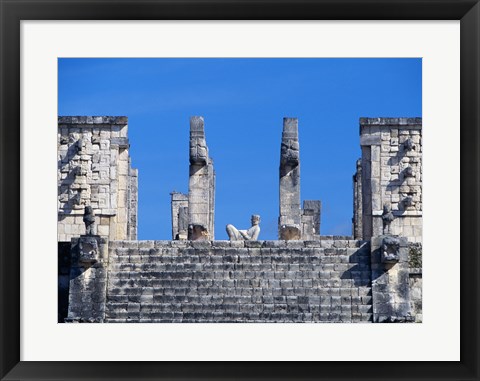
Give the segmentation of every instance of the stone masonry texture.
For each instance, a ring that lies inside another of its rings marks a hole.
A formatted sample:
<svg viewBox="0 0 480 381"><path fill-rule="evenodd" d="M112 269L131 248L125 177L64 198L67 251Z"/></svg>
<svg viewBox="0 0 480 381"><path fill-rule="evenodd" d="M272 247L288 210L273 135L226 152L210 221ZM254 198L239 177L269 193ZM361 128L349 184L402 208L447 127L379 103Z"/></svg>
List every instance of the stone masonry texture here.
<svg viewBox="0 0 480 381"><path fill-rule="evenodd" d="M383 207L386 203L390 204L395 219L391 224L391 234L405 237L411 242L422 242L422 118L360 118L360 144L362 149L361 168L356 171L362 187L355 192L354 227L355 238L359 236L358 230L361 224L363 240L382 234L382 215ZM361 207L358 198L362 198Z"/></svg>
<svg viewBox="0 0 480 381"><path fill-rule="evenodd" d="M70 116L58 118L58 241L68 241L85 233L83 220L84 206L91 205L95 213L99 235L112 239L136 239L137 225L138 171L131 168L129 155L128 126L128 117L90 116Z"/></svg>

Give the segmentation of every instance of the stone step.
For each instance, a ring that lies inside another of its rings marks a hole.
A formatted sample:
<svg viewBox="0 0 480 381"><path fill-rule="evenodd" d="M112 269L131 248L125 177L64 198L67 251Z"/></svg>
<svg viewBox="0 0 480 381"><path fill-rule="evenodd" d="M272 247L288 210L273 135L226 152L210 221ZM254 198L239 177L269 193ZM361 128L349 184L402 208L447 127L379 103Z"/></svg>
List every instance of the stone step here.
<svg viewBox="0 0 480 381"><path fill-rule="evenodd" d="M312 303L319 303L325 300L336 300L339 298L351 298L352 304L370 304L372 297L371 288L367 287L359 288L342 288L320 289L274 289L268 290L245 288L239 288L228 291L222 294L209 294L207 289L174 289L176 288L164 289L161 288L155 289L150 288L146 289L109 290L107 297L107 301L123 303L133 302L132 303L148 302L152 303L156 301L163 303L191 303L197 301L219 303L241 297L249 297L255 303L274 303L275 300L282 300L281 297L295 296L300 297L308 297Z"/></svg>
<svg viewBox="0 0 480 381"><path fill-rule="evenodd" d="M153 264L157 263L176 264L216 263L217 264L228 263L241 264L245 263L258 264L280 264L285 263L290 264L308 264L337 263L370 263L370 255L340 255L324 256L313 255L307 256L231 256L210 255L205 257L176 255L175 256L165 255L153 255L143 256L139 255L117 256L110 256L109 262L113 264L120 263L138 263Z"/></svg>
<svg viewBox="0 0 480 381"><path fill-rule="evenodd" d="M311 299L305 300L299 299L295 297L288 297L284 299L277 297L272 301L267 299L268 303L252 303L251 298L233 298L227 299L222 303L203 302L199 299L192 298L190 302L165 302L160 299L148 302L147 300L139 303L127 302L129 303L121 303L108 301L106 305L106 311L168 311L181 312L204 311L232 311L251 310L251 312L271 311L282 311L286 310L291 311L306 312L310 311L351 312L372 313L372 303L352 304L351 299L343 298L337 300L333 298L323 299L315 303Z"/></svg>
<svg viewBox="0 0 480 381"><path fill-rule="evenodd" d="M277 298L281 298L296 297L300 298L305 297L309 298L320 297L342 298L349 297L356 303L358 303L358 298L365 298L361 300L371 297L371 291L370 287L347 288L277 288L268 289L244 288L226 289L223 292L221 288L209 288L205 287L201 288L165 289L161 288L155 289L149 288L146 294L145 289L137 288L131 288L112 288L107 291L107 300L124 301L134 301L138 302L142 300L146 301L151 300L163 303L182 303L186 300L193 300L198 297L205 299L216 300L223 300L226 298L248 298L253 301L271 300Z"/></svg>
<svg viewBox="0 0 480 381"><path fill-rule="evenodd" d="M209 282L201 283L191 282L185 281L160 282L148 282L140 281L133 284L129 283L111 282L107 283L108 292L113 294L124 295L140 295L150 293L173 295L186 295L197 293L212 295L216 293L220 295L239 295L243 292L249 292L258 295L270 295L274 294L285 295L340 295L340 290L350 290L350 295L359 295L361 291L366 288L371 288L370 283L365 282L359 285L355 285L347 280L329 280L307 281L302 285L298 282L288 282L277 284L277 283L265 281L261 282L238 282L233 286L224 286L217 283L209 286ZM333 290L329 294L329 289Z"/></svg>
<svg viewBox="0 0 480 381"><path fill-rule="evenodd" d="M120 270L125 267L140 269L158 269L162 271L181 271L186 270L193 271L197 271L205 269L228 270L243 270L247 269L264 270L270 270L274 269L280 271L300 271L311 270L344 271L357 265L364 265L363 267L370 269L370 261L354 261L350 258L344 257L338 257L332 260L322 260L308 263L295 261L287 262L263 262L259 261L227 262L214 262L192 263L188 262L172 263L161 261L148 263L144 262L110 262L109 267L110 271Z"/></svg>
<svg viewBox="0 0 480 381"><path fill-rule="evenodd" d="M359 282L370 280L370 271L356 271L351 270L341 271L248 271L240 270L220 271L208 270L206 271L119 271L110 273L108 279L115 280L113 279L153 280L157 279L174 280L188 279L199 280L203 279L212 280L221 279L225 280L232 279L263 280L288 280L292 281L297 279L326 280L355 280Z"/></svg>
<svg viewBox="0 0 480 381"><path fill-rule="evenodd" d="M269 240L247 241L225 241L221 240L213 241L110 241L108 246L112 249L124 248L131 249L148 249L187 248L203 249L214 248L305 248L312 248L316 247L321 248L344 248L348 247L353 248L357 248L365 245L367 241L349 239L345 236L321 236L319 240L309 241L295 241Z"/></svg>
<svg viewBox="0 0 480 381"><path fill-rule="evenodd" d="M118 241L111 245L108 268L106 313L108 322L260 322L264 321L293 322L368 322L372 321L370 247L358 241L326 239L321 241L256 241L252 242L208 241L199 242L159 241Z"/></svg>
<svg viewBox="0 0 480 381"><path fill-rule="evenodd" d="M107 313L106 322L158 322L162 323L177 322L205 323L208 322L214 323L223 322L289 322L334 322L338 323L367 322L372 322L372 313L353 313L331 312L317 312L307 313L289 312L285 311L281 312L235 312L215 311L213 312L115 312Z"/></svg>
<svg viewBox="0 0 480 381"><path fill-rule="evenodd" d="M137 289L142 290L165 289L171 288L181 290L209 288L217 288L233 289L241 287L246 287L250 289L266 290L271 289L286 289L291 288L302 289L323 289L328 288L337 289L357 289L360 287L371 287L371 281L367 278L341 279L337 278L327 279L304 279L300 278L296 279L236 279L232 278L218 279L198 279L194 278L174 279L153 279L145 277L146 278L109 278L106 286L110 289Z"/></svg>
<svg viewBox="0 0 480 381"><path fill-rule="evenodd" d="M370 263L370 255L358 255L360 254L344 255L340 254L338 255L313 255L305 256L301 255L295 256L229 256L211 255L203 257L197 256L175 255L176 256L164 255L146 255L110 256L109 260L111 265L124 264L175 264L179 265L186 264L276 264L313 264L313 265L333 263Z"/></svg>
<svg viewBox="0 0 480 381"><path fill-rule="evenodd" d="M232 262L245 261L258 261L283 262L287 260L293 260L301 262L311 262L317 260L317 257L327 257L346 256L355 258L358 257L370 257L370 251L366 248L314 248L292 249L280 248L276 249L254 248L212 248L203 250L190 248L182 249L173 248L161 249L127 249L121 248L110 251L110 260L114 260L118 259L123 260L128 257L134 258L138 256L140 260L147 260L151 258L157 260L168 260L179 263L184 262L190 259L196 261L207 262L228 261Z"/></svg>
<svg viewBox="0 0 480 381"><path fill-rule="evenodd" d="M196 320L194 319L184 319L180 318L168 319L141 318L127 319L112 319L110 318L105 321L105 323L207 323L219 323L217 322L226 323L298 323L331 323L329 324L337 323L341 324L342 323L362 323L360 324L368 323L372 323L372 315L370 318L364 317L369 320L364 320L363 321L361 317L355 320L335 321L331 320L323 321L309 319L309 320L298 321L258 320L234 320L222 318L213 319L215 318Z"/></svg>

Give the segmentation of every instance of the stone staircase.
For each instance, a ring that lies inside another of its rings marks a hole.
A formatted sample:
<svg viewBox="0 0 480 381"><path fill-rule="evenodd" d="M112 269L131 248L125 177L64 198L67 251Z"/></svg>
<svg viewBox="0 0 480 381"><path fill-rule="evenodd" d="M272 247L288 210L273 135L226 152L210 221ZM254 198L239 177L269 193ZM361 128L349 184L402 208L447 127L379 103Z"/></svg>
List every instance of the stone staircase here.
<svg viewBox="0 0 480 381"><path fill-rule="evenodd" d="M369 244L361 241L349 240L322 239L318 241L249 241L232 242L226 241L114 241L109 244L105 322L199 322L372 322L371 268Z"/></svg>

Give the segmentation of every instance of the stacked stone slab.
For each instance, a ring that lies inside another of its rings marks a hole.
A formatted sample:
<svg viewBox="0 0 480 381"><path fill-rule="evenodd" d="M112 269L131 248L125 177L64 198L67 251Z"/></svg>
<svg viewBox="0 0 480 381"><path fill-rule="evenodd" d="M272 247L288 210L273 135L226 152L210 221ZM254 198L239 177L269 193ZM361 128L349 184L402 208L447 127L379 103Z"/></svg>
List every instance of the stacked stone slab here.
<svg viewBox="0 0 480 381"><path fill-rule="evenodd" d="M304 200L301 218L302 228L302 240L312 240L319 239L320 235L320 225L321 205L321 201L317 200Z"/></svg>
<svg viewBox="0 0 480 381"><path fill-rule="evenodd" d="M361 159L358 159L356 165L356 172L353 177L353 193L354 197L353 204L354 215L352 220L353 226L353 235L355 239L360 239L363 237L362 216L362 172Z"/></svg>
<svg viewBox="0 0 480 381"><path fill-rule="evenodd" d="M127 201L127 214L128 218L127 223L127 238L133 240L137 239L138 219L137 221L138 209L138 170L131 167L131 160L129 160L129 179Z"/></svg>
<svg viewBox="0 0 480 381"><path fill-rule="evenodd" d="M188 233L188 195L182 193L176 192L170 192L171 197L172 231L172 240L183 240L187 239Z"/></svg>
<svg viewBox="0 0 480 381"><path fill-rule="evenodd" d="M372 322L372 308L370 258L370 244L361 241L324 239L316 241L126 241L110 242L110 252L105 317L105 322L292 322Z"/></svg>
<svg viewBox="0 0 480 381"><path fill-rule="evenodd" d="M320 219L321 205L320 201L314 200L304 201L304 209L300 208L300 158L298 128L298 118L283 118L283 125L280 160L279 179L279 223L278 227L279 235L279 239L286 240L299 240L297 239L311 240L318 239L320 232Z"/></svg>
<svg viewBox="0 0 480 381"><path fill-rule="evenodd" d="M383 223L382 219L383 209L386 204L390 205L395 218L391 224L390 233L407 238L409 242L421 242L422 238L422 118L360 118L360 142L362 151L361 166L357 168L355 189L354 214L354 234L357 239L362 229L361 238L366 239L383 234ZM361 189L357 186L361 181Z"/></svg>
<svg viewBox="0 0 480 381"><path fill-rule="evenodd" d="M136 169L132 169L129 156L128 125L127 117L88 116L70 117L58 117L58 241L67 241L86 232L83 220L84 206L89 205L95 211L98 234L113 240L120 239L137 239L137 213L138 173Z"/></svg>

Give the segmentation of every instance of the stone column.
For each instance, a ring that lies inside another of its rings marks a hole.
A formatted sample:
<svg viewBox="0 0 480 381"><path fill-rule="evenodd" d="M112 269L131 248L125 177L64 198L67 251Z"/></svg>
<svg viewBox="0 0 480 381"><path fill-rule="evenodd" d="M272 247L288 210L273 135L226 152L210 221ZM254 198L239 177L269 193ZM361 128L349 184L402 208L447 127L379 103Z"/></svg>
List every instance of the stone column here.
<svg viewBox="0 0 480 381"><path fill-rule="evenodd" d="M354 198L354 202L353 233L355 239L362 239L363 234L362 227L362 197L362 170L361 159L358 159L356 165L356 172L353 178Z"/></svg>
<svg viewBox="0 0 480 381"><path fill-rule="evenodd" d="M209 158L210 163L208 168L209 178L209 226L208 228L210 240L214 240L214 218L215 212L214 208L215 202L215 192L216 176L213 165L213 159Z"/></svg>
<svg viewBox="0 0 480 381"><path fill-rule="evenodd" d="M188 240L207 239L214 240L214 199L215 177L212 160L209 157L208 148L206 143L203 117L195 116L190 118L190 155L188 204L189 222Z"/></svg>
<svg viewBox="0 0 480 381"><path fill-rule="evenodd" d="M372 235L374 236L383 234L383 221L381 217L383 213L382 196L382 192L380 183L381 175L381 167L380 158L381 146L376 144L371 146L371 178L370 182L371 190L372 219Z"/></svg>
<svg viewBox="0 0 480 381"><path fill-rule="evenodd" d="M83 235L77 238L72 238L71 243L71 261L69 296L68 315L64 322L75 323L99 323L104 322L105 316L108 251L108 240L104 237L88 235Z"/></svg>
<svg viewBox="0 0 480 381"><path fill-rule="evenodd" d="M298 118L283 118L283 126L280 161L280 183L279 187L280 199L279 234L279 239L286 240L297 240L301 239L301 219L300 196L300 163L299 152L298 129Z"/></svg>
<svg viewBox="0 0 480 381"><path fill-rule="evenodd" d="M371 254L372 286L373 322L411 322L414 320L411 315L411 307L409 281L408 248L408 238L388 235L382 235L371 238Z"/></svg>
<svg viewBox="0 0 480 381"><path fill-rule="evenodd" d="M368 135L361 135L360 140L362 151L362 157L361 161L362 169L362 208L363 214L362 219L363 239L367 240L376 235L381 235L383 232L383 223L381 217L383 210L381 203L380 182L380 147L381 141L379 132Z"/></svg>
<svg viewBox="0 0 480 381"><path fill-rule="evenodd" d="M128 223L127 227L129 240L137 240L138 202L138 169L133 169L130 165L129 172L128 197Z"/></svg>

